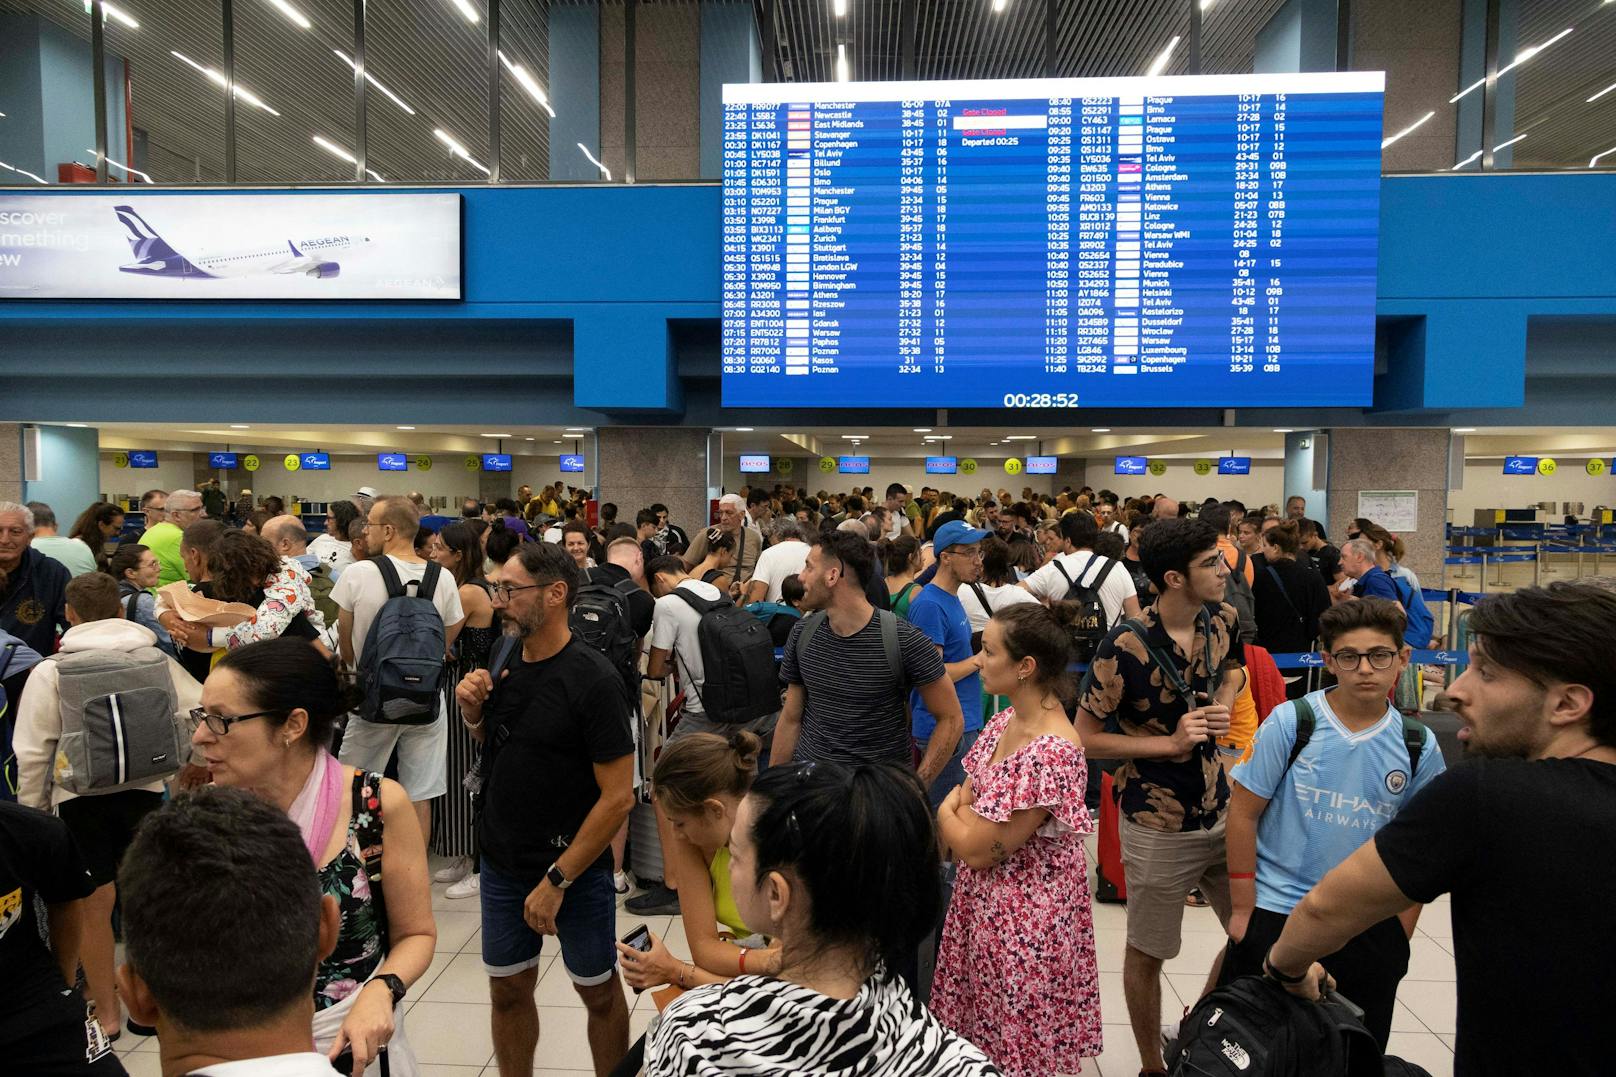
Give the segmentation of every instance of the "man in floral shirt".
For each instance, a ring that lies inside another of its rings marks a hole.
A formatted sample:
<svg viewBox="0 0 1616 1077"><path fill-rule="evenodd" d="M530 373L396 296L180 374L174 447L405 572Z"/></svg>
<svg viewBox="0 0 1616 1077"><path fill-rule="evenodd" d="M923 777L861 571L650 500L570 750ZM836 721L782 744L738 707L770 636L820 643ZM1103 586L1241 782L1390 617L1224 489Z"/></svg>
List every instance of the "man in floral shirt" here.
<svg viewBox="0 0 1616 1077"><path fill-rule="evenodd" d="M1185 896L1197 886L1226 924L1230 906L1224 839L1225 813L1229 792L1216 741L1228 734L1230 708L1246 677L1236 637L1237 611L1222 601L1229 569L1218 548L1218 530L1201 521L1173 519L1152 523L1140 534L1140 559L1159 595L1141 618L1144 640L1124 623L1100 644L1080 695L1077 725L1089 757L1127 760L1118 774L1121 815L1120 832L1128 893L1128 925L1124 972L1125 995L1144 1073L1164 1072L1160 1038L1160 974L1163 963L1179 952Z"/></svg>

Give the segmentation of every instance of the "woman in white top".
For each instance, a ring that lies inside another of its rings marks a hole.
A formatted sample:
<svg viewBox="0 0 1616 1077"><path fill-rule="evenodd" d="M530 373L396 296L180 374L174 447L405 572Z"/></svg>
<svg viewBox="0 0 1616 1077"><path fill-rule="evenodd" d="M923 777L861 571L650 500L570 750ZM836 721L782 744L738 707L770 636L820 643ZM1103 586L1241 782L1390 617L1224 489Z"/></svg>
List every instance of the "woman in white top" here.
<svg viewBox="0 0 1616 1077"><path fill-rule="evenodd" d="M354 561L353 544L350 535L350 526L360 515L358 508L350 501L343 500L329 503L324 533L316 537L307 547L307 552L318 558L331 569L333 580Z"/></svg>
<svg viewBox="0 0 1616 1077"><path fill-rule="evenodd" d="M1037 603L1038 599L1017 584L1011 548L1008 544L993 535L982 541L983 570L980 581L960 588L958 596L968 618L973 638L978 637L994 614L1011 605L1019 603Z"/></svg>

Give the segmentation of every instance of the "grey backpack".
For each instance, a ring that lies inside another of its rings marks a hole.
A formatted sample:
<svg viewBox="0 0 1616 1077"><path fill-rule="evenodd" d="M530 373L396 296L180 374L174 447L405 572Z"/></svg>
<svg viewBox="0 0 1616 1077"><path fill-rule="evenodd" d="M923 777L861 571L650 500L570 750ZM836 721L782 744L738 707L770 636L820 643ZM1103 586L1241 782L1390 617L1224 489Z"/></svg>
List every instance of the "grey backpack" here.
<svg viewBox="0 0 1616 1077"><path fill-rule="evenodd" d="M389 556L383 555L371 559L382 576L389 596L371 623L358 664L359 683L365 693L359 717L377 723L407 725L429 724L435 722L445 667L446 628L433 599L442 568L435 562L427 562L421 581L404 584ZM417 587L413 597L407 590L411 585Z"/></svg>
<svg viewBox="0 0 1616 1077"><path fill-rule="evenodd" d="M54 783L76 795L99 795L152 784L172 777L189 758L190 729L178 712L168 657L154 646L128 651L94 650L51 656L57 666L61 730L54 767Z"/></svg>

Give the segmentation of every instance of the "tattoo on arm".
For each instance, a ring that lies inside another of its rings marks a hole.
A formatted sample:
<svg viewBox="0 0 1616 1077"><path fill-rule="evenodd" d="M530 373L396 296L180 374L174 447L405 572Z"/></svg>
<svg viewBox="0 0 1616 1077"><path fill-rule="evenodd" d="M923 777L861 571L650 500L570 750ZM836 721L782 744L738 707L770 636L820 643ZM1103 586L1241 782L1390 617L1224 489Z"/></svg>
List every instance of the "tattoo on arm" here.
<svg viewBox="0 0 1616 1077"><path fill-rule="evenodd" d="M1002 842L995 840L992 844L990 851L990 855L995 863L1003 862L1008 857L1009 853L1005 848Z"/></svg>

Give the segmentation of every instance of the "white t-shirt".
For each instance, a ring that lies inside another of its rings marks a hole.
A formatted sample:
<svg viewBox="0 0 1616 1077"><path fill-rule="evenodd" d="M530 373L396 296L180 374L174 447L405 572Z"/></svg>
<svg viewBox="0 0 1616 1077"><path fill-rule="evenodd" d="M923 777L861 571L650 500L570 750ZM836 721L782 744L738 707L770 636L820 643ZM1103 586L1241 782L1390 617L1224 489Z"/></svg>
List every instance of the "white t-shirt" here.
<svg viewBox="0 0 1616 1077"><path fill-rule="evenodd" d="M193 1077L323 1077L339 1073L322 1054L311 1052L273 1056L234 1062L220 1063L193 1071Z"/></svg>
<svg viewBox="0 0 1616 1077"><path fill-rule="evenodd" d="M992 613L997 613L1013 605L1021 603L1037 603L1038 599L1015 584L997 586L982 584L981 588L987 598ZM991 615L980 603L972 586L963 584L958 589L957 595L966 613L972 634L983 631Z"/></svg>
<svg viewBox="0 0 1616 1077"><path fill-rule="evenodd" d="M674 666L687 690L683 706L688 713L705 714L698 694L705 678L698 636L700 616L685 600L673 593L657 598L650 635L650 646L656 649L673 651ZM695 579L686 579L677 588L687 590L695 597L711 601L724 598L718 588Z"/></svg>
<svg viewBox="0 0 1616 1077"><path fill-rule="evenodd" d="M389 596L381 572L370 560L354 562L333 586L331 598L340 608L353 613L353 643L356 660L361 659L372 621ZM457 624L465 618L457 585L452 572L440 570L436 591L432 598L447 628ZM422 581L427 566L425 562L413 563L388 555L408 593L416 593L408 585Z"/></svg>
<svg viewBox="0 0 1616 1077"><path fill-rule="evenodd" d="M769 588L764 601L777 602L781 601L781 586L785 577L802 573L810 547L807 543L796 540L788 540L776 544L764 550L758 557L750 582L765 582Z"/></svg>
<svg viewBox="0 0 1616 1077"><path fill-rule="evenodd" d="M1055 601L1064 599L1073 584L1081 582L1092 586L1103 570L1103 559L1091 551L1082 551L1077 553L1061 554L1032 574L1025 582L1033 594L1040 598ZM1124 616L1123 605L1128 597L1137 597L1132 578L1126 567L1119 561L1098 588L1109 626L1116 626ZM1072 585L1062 575L1056 564L1061 566L1071 578Z"/></svg>
<svg viewBox="0 0 1616 1077"><path fill-rule="evenodd" d="M334 578L354 562L351 542L322 533L308 544L307 552L315 556L332 569Z"/></svg>

